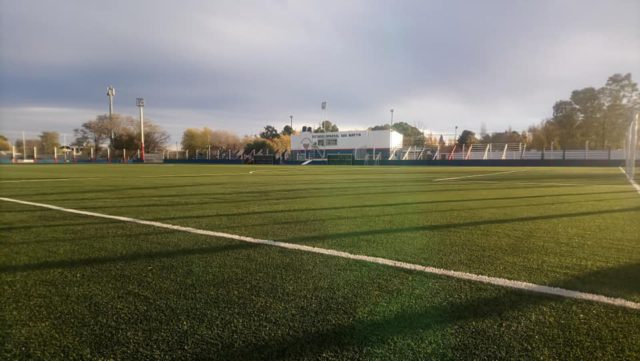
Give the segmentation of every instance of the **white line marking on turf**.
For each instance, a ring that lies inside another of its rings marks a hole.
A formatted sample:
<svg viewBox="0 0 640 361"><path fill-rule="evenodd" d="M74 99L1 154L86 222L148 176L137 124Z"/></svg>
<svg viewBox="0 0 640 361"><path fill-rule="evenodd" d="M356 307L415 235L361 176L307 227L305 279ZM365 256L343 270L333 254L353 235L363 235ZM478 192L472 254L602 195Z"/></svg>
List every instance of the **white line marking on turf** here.
<svg viewBox="0 0 640 361"><path fill-rule="evenodd" d="M542 182L515 182L509 181L509 184L513 184L536 185L541 185L574 186L612 186L610 185L586 184L568 183L564 183ZM459 182L450 182L453 184L477 183L500 184L504 184L504 181L477 180L467 180Z"/></svg>
<svg viewBox="0 0 640 361"><path fill-rule="evenodd" d="M367 256L340 251L290 243L260 239L227 233L204 230L152 221L65 208L52 205L19 200L10 198L0 197L2 201L51 209L64 212L133 223L202 235L236 240L256 244L266 245L312 253L368 262L388 266L460 279L527 291L601 303L632 309L640 310L640 304L624 299L548 286L519 281L443 269L387 259L378 257Z"/></svg>
<svg viewBox="0 0 640 361"><path fill-rule="evenodd" d="M632 178L626 174L625 170L621 167L619 167L619 168L624 175L628 177L627 178L631 184L636 190L640 195L640 185Z"/></svg>
<svg viewBox="0 0 640 361"><path fill-rule="evenodd" d="M479 174L463 176L456 177L452 177L435 179L434 182L449 180L461 179L475 177L480 177L493 175L504 174L528 171L526 170L514 170L512 171L507 171L491 173Z"/></svg>

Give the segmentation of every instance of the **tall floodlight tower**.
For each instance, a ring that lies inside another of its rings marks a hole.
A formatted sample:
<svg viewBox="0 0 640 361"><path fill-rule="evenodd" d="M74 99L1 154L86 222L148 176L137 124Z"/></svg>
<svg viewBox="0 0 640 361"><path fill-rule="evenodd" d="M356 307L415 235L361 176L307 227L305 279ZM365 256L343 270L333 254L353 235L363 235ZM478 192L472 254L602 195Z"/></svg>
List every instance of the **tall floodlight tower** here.
<svg viewBox="0 0 640 361"><path fill-rule="evenodd" d="M115 95L115 88L112 86L108 86L107 91L107 95L109 99L109 127L111 127L110 134L110 143L113 142L114 135L113 124L113 98Z"/></svg>
<svg viewBox="0 0 640 361"><path fill-rule="evenodd" d="M141 161L144 162L145 160L144 136L144 122L143 117L144 99L142 98L137 98L136 100L136 104L139 109L140 124L141 136Z"/></svg>
<svg viewBox="0 0 640 361"><path fill-rule="evenodd" d="M324 137L324 142L325 154L326 152L326 141L327 143L326 137L326 133L325 122L327 119L326 113L327 111L327 101L323 101L321 104L322 114L322 119L320 127L323 132ZM324 158L324 154L322 154L323 159Z"/></svg>
<svg viewBox="0 0 640 361"><path fill-rule="evenodd" d="M26 132L22 131L22 136L23 154L23 160L26 160L26 142L25 133Z"/></svg>
<svg viewBox="0 0 640 361"><path fill-rule="evenodd" d="M394 109L392 109L394 108L390 109L391 119L391 123L389 124L393 125L393 119L394 113Z"/></svg>
<svg viewBox="0 0 640 361"><path fill-rule="evenodd" d="M291 115L289 116L290 120L290 125L292 132L293 130L293 115Z"/></svg>

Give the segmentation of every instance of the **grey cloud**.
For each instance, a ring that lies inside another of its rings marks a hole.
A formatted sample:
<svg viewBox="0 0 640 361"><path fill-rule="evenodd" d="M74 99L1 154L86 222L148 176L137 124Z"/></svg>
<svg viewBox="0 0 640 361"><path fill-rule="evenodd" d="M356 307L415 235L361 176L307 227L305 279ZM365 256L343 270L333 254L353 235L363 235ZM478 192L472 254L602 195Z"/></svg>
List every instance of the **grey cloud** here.
<svg viewBox="0 0 640 361"><path fill-rule="evenodd" d="M183 1L174 3L151 1L74 1L54 2L25 0L18 2L3 1L0 28L0 107L13 109L0 114L16 114L17 109L44 107L95 109L97 114L106 111L104 89L111 83L119 91L115 101L120 110L134 112L134 97L145 96L151 113L178 138L181 127L207 125L255 134L266 123L286 122L289 113L306 124L319 120L319 102L329 100L331 117L339 124L362 127L387 121L389 107L396 107L398 119L423 124L431 129L450 129L454 124L475 130L483 120L492 129L523 128L545 116L556 99L567 97L572 89L603 84L613 72L631 72L640 77L640 29L636 17L640 10L638 1L394 1L312 1ZM47 121L34 115L33 126L47 128ZM68 119L70 129L86 119ZM10 119L2 119L2 129L7 129Z"/></svg>

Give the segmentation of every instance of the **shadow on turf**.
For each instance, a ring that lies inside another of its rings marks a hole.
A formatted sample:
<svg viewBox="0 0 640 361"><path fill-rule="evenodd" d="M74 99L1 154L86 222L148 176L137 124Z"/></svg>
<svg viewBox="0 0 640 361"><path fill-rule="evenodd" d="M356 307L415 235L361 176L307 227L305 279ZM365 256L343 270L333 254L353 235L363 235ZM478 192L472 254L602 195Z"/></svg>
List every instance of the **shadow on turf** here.
<svg viewBox="0 0 640 361"><path fill-rule="evenodd" d="M483 326L478 325L477 330L461 328L454 332L455 343L452 350L446 350L458 357L468 357L472 356L485 357L493 351L477 349L487 345L487 338L491 338L493 343L502 343L501 338L509 339L509 333L520 332L514 329L512 315L528 308L552 303L575 302L613 309L623 314L634 311L607 305L601 305L588 301L580 301L553 296L508 289L504 289L499 295L455 303L449 302L439 304L420 311L410 312L399 312L388 318L364 321L358 321L328 329L301 334L292 332L291 336L229 348L221 354L223 359L273 359L320 358L347 352L357 355L367 348L381 346L386 342L394 339L412 337L426 331L444 331L464 321L474 320L474 324L489 320L502 325L503 329L496 329L492 335L482 334ZM560 282L557 286L565 288L572 285L594 283L592 287L606 287L606 281L623 277L630 281L640 279L640 263L612 267L592 272ZM628 282L622 293L639 293L639 287L633 282ZM594 330L584 330L578 331L569 325L571 332L581 332L593 336ZM599 348L609 345L598 345L598 339L593 337L590 347ZM562 320L551 319L542 322L561 322L558 326L562 328ZM633 350L616 349L622 354ZM550 340L538 340L544 345ZM568 314L569 319L579 314Z"/></svg>
<svg viewBox="0 0 640 361"><path fill-rule="evenodd" d="M615 267L597 270L590 272L578 277L572 278L562 282L559 286L565 288L582 290L588 292L603 294L615 297L627 298L636 297L640 297L640 263L631 263Z"/></svg>
<svg viewBox="0 0 640 361"><path fill-rule="evenodd" d="M13 231L27 229L51 228L66 227L98 226L112 226L116 224L123 224L119 221L111 221L104 219L104 220L89 222L58 223L50 223L30 224L15 226L0 227L0 231ZM10 244L15 244L26 243L28 242L7 242ZM4 242L0 241L0 243L8 243Z"/></svg>
<svg viewBox="0 0 640 361"><path fill-rule="evenodd" d="M276 224L280 226L289 224L294 225L298 225L302 222L323 222L339 220L344 221L351 221L355 219L361 219L387 217L395 217L399 216L420 214L419 211L394 212L382 214L379 213L355 216L349 216L347 219L343 216L331 217L321 217L315 216L311 219L302 220L298 219L290 221L278 221ZM553 206L574 204L599 202L604 201L601 199L589 199L570 202L550 202L530 204L524 204L505 206L479 207L466 207L463 209L458 208L438 209L434 211L439 213L464 211L464 212L484 210L518 208L527 207ZM225 229L232 229L237 228L244 229L251 227L274 226L274 221L262 223L247 223L235 226L225 226ZM606 201L619 201L629 199L626 197L621 197L617 198L607 198Z"/></svg>
<svg viewBox="0 0 640 361"><path fill-rule="evenodd" d="M293 200L313 198L325 198L328 191L339 195L341 190L344 195L354 196L361 195L369 195L375 192L387 194L422 193L439 192L446 192L487 191L487 186L472 188L465 184L428 183L428 187L457 187L446 189L422 189L409 191L405 190L398 190L399 187L423 187L427 184L423 182L404 182L400 185L396 184L375 185L369 182L358 182L358 186L351 182L335 182L329 187L300 188L250 190L245 187L235 190L225 185L225 190L220 192L209 191L205 192L200 192L160 194L154 194L153 198L178 198L204 196L210 197L214 196L214 200L219 200L224 203L236 203L254 199L259 196L263 200ZM103 190L92 190L93 193L118 192L126 192L144 190L160 190L170 188L184 189L185 187L210 186L216 186L216 184L204 184L188 185L182 184L177 186L138 187ZM114 196L74 198L52 198L48 201L91 201L125 199L144 199L148 196L133 197L130 193L120 196ZM560 188L568 186L551 185L547 186L515 185L510 189L551 188ZM230 194L249 197L245 200L229 200L225 198L215 198L215 196L226 196ZM28 196L39 196L58 195L66 193L47 193L37 194L29 193ZM283 197L279 194L289 195L301 192L300 196L291 197ZM351 192L350 190L361 190L366 187L367 192ZM346 183L350 186L335 186L340 183ZM105 207L96 206L84 209L96 209ZM278 195L274 198L264 198L268 195ZM192 203L188 204L209 204L208 203ZM68 194L78 194L77 191ZM397 190L395 191L388 191L384 189ZM319 195L314 194L321 191Z"/></svg>
<svg viewBox="0 0 640 361"><path fill-rule="evenodd" d="M94 257L76 259L49 261L28 264L10 265L0 265L0 273L15 273L59 269L72 269L76 268L97 266L106 264L132 262L155 259L159 259L181 257L206 255L239 250L244 250L256 247L256 245L244 243L239 244L221 245L202 247L140 253L134 253L121 255Z"/></svg>
<svg viewBox="0 0 640 361"><path fill-rule="evenodd" d="M428 231L455 228L479 226L536 221L599 215L632 212L640 211L640 207L632 207L628 208L605 210L545 215L499 219L465 222L441 224L437 224L421 226L397 228L385 228L361 231L347 232L300 237L293 237L284 240L290 242L298 242L319 241L333 239L348 239L352 237L413 232Z"/></svg>
<svg viewBox="0 0 640 361"><path fill-rule="evenodd" d="M182 219L192 219L216 217L232 217L237 216L242 217L256 215L290 213L308 212L315 211L344 210L357 209L380 208L399 206L411 206L439 204L475 202L498 201L560 197L573 196L583 196L613 194L627 194L635 192L625 191L592 192L588 193L574 193L554 194L534 195L510 197L471 198L458 199L403 202L384 203L372 204L362 204L346 206L314 207L280 209L274 210L266 209L258 211L240 212L197 215L163 217L157 218L153 218L154 221L166 221ZM214 203L208 202L204 204L216 205Z"/></svg>

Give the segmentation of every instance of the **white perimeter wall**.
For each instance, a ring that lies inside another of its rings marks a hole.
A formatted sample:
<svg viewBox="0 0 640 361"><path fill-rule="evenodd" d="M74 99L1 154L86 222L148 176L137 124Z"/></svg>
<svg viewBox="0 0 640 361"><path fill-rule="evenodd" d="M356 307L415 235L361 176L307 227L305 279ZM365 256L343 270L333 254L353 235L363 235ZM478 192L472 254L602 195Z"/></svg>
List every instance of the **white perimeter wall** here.
<svg viewBox="0 0 640 361"><path fill-rule="evenodd" d="M402 147L403 135L395 131L387 130L383 130L371 131L365 130L363 131L347 131L320 133L311 133L307 132L291 136L291 149L294 151L301 151L305 150L304 143L309 144L309 149L313 149L313 144L317 144L317 140L332 139L336 139L336 145L319 145L320 148L329 150L334 149L353 149L366 148L370 149L375 148L382 149Z"/></svg>

